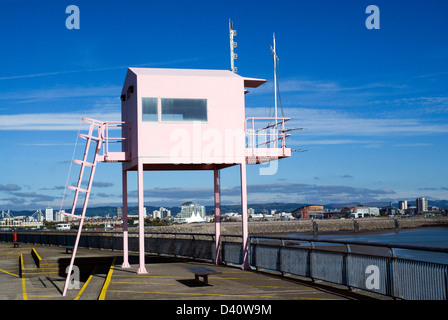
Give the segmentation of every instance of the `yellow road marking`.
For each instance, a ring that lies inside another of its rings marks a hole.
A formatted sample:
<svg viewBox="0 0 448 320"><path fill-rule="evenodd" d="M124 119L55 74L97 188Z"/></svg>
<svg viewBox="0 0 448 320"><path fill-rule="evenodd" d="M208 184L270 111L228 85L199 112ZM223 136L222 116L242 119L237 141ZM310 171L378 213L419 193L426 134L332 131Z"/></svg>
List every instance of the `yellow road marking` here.
<svg viewBox="0 0 448 320"><path fill-rule="evenodd" d="M335 300L339 301L344 300L344 301L348 299L327 298L319 298L303 297L294 297L291 299L295 300L293 299L300 300Z"/></svg>
<svg viewBox="0 0 448 320"><path fill-rule="evenodd" d="M115 274L114 277L118 277L137 278L156 278L177 279L181 279L186 278L183 276L167 276L159 275L161 276L141 275L123 275ZM216 279L237 280L254 280L254 278L250 278L246 277L242 278L238 277L228 277L212 276L208 278L211 279ZM281 279L264 279L262 280L271 281L281 281Z"/></svg>
<svg viewBox="0 0 448 320"><path fill-rule="evenodd" d="M142 291L138 291L118 290L109 290L109 292L123 293L127 293L154 294L177 295L201 296L210 296L231 297L247 297L268 298L278 298L278 296L253 295L249 295L227 294L213 294L193 293L171 292L162 292Z"/></svg>
<svg viewBox="0 0 448 320"><path fill-rule="evenodd" d="M147 284L156 285L173 285L175 284L169 283L161 283L145 282L129 282L115 281L111 281L111 283L126 284L138 284L143 285Z"/></svg>
<svg viewBox="0 0 448 320"><path fill-rule="evenodd" d="M80 297L89 283L92 278L92 277L95 272L97 268L97 266L95 266L95 267L87 280L76 297L75 298L74 300L79 300Z"/></svg>
<svg viewBox="0 0 448 320"><path fill-rule="evenodd" d="M42 260L40 256L35 249L36 248L32 248L32 250L35 254L39 261L41 261Z"/></svg>
<svg viewBox="0 0 448 320"><path fill-rule="evenodd" d="M26 289L25 278L22 278L22 284L23 296L23 300L28 300L27 293L26 294Z"/></svg>
<svg viewBox="0 0 448 320"><path fill-rule="evenodd" d="M277 288L294 289L298 289L298 287L290 286L268 286L254 285L249 287L264 288ZM308 288L301 288L301 290L304 289L307 291L312 290Z"/></svg>
<svg viewBox="0 0 448 320"><path fill-rule="evenodd" d="M0 269L0 273L1 272L14 276L19 277L19 275L8 272L4 270Z"/></svg>
<svg viewBox="0 0 448 320"><path fill-rule="evenodd" d="M104 285L102 289L99 297L98 300L104 300L105 298L106 293L111 280L112 274L113 274L116 257L114 257L112 263L105 281Z"/></svg>
<svg viewBox="0 0 448 320"><path fill-rule="evenodd" d="M138 278L164 278L181 279L181 277L171 276L160 276L138 275L119 275L117 274L113 276L116 277L121 277Z"/></svg>

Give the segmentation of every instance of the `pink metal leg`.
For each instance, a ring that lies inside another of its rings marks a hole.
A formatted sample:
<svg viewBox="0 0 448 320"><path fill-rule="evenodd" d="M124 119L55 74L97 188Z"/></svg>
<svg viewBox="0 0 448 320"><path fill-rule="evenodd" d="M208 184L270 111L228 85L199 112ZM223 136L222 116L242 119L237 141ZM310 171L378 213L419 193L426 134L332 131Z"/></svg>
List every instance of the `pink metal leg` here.
<svg viewBox="0 0 448 320"><path fill-rule="evenodd" d="M220 250L221 252L220 243L220 232L221 234L220 225L220 174L219 169L215 168L214 168L214 185L215 219L215 251L216 253L215 264L220 264L221 262L221 255Z"/></svg>
<svg viewBox="0 0 448 320"><path fill-rule="evenodd" d="M240 166L241 184L241 193L242 215L242 240L243 258L242 269L249 270L250 268L248 258L248 225L247 202L247 196L246 173L246 163L242 162Z"/></svg>
<svg viewBox="0 0 448 320"><path fill-rule="evenodd" d="M122 181L123 203L123 209L122 213L123 225L123 259L122 268L128 268L130 267L128 257L128 232L127 211L127 171L123 170L122 175Z"/></svg>
<svg viewBox="0 0 448 320"><path fill-rule="evenodd" d="M140 161L138 164L138 196L139 218L139 267L138 272L139 274L143 273L147 273L145 266L145 262L144 233L144 196L143 187L144 189L143 180L143 165Z"/></svg>

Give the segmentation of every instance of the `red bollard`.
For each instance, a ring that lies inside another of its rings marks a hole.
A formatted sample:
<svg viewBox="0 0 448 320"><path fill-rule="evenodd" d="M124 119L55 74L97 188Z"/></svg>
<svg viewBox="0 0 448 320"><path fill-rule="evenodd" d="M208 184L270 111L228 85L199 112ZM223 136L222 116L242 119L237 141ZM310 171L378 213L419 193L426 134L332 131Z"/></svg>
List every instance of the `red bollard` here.
<svg viewBox="0 0 448 320"><path fill-rule="evenodd" d="M13 235L13 242L17 242L17 235L15 232Z"/></svg>

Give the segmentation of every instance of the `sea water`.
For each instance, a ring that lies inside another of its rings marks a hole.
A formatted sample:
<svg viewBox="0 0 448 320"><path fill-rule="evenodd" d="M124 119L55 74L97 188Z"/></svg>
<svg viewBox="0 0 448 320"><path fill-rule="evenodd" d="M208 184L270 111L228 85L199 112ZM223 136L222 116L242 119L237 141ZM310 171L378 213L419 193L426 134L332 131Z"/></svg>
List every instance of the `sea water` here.
<svg viewBox="0 0 448 320"><path fill-rule="evenodd" d="M350 232L332 233L330 234L322 233L315 236L309 234L297 233L293 233L281 234L281 236L285 236L292 239L297 238L306 238L323 240L328 239L340 241L360 241L380 243L395 245L409 245L423 247L427 247L448 248L448 227L430 227L426 228L405 229L391 230L384 230L380 232ZM395 249L395 252L398 257L438 263L448 264L448 253L422 251L418 250Z"/></svg>

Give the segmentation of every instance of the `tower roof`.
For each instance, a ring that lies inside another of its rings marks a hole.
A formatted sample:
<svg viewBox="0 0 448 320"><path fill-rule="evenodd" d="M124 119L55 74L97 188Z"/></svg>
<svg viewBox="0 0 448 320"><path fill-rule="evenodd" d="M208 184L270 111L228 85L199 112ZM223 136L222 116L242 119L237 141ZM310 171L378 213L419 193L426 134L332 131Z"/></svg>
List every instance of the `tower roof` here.
<svg viewBox="0 0 448 320"><path fill-rule="evenodd" d="M133 67L128 69L138 76L180 76L184 77L188 76L197 77L236 77L244 79L244 87L256 88L266 82L267 80L263 79L243 77L232 72L228 70L222 70L200 69L179 69L157 68L135 68Z"/></svg>

